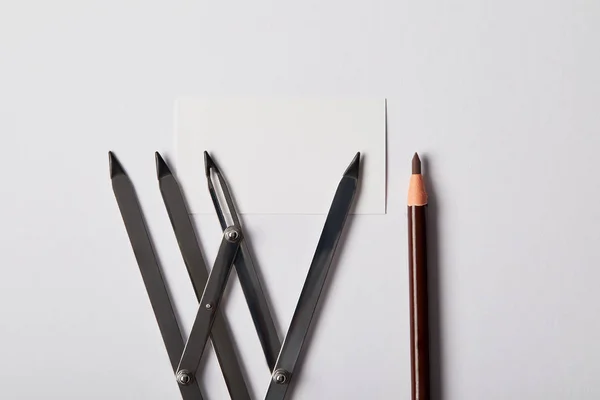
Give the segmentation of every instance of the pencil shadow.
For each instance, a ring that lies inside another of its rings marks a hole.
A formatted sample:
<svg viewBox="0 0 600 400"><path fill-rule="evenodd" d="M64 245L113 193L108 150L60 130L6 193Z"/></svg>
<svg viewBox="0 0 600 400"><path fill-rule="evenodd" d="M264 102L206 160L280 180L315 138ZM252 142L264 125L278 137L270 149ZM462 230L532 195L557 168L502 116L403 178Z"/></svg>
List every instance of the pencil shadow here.
<svg viewBox="0 0 600 400"><path fill-rule="evenodd" d="M430 177L434 171L429 162L428 157L421 157L424 172L423 176L426 186L428 194L427 227L428 286L429 324L430 391L432 400L443 400L444 387L443 386L443 342L441 290L441 282L439 248L439 211L437 198L434 185Z"/></svg>

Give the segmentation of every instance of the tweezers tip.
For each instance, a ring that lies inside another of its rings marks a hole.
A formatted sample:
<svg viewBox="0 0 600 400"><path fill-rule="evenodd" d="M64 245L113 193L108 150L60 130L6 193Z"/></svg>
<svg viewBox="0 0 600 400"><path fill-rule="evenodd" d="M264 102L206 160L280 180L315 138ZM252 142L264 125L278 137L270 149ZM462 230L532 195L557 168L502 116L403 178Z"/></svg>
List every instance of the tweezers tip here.
<svg viewBox="0 0 600 400"><path fill-rule="evenodd" d="M109 159L109 163L110 175L111 179L119 175L126 175L126 174L121 164L114 153L111 151L108 152Z"/></svg>
<svg viewBox="0 0 600 400"><path fill-rule="evenodd" d="M360 157L360 152L357 152L354 158L344 173L344 177L350 177L356 179L360 178L359 177Z"/></svg>
<svg viewBox="0 0 600 400"><path fill-rule="evenodd" d="M168 175L172 175L172 172L159 152L155 152L156 168L157 174L157 178L160 179Z"/></svg>
<svg viewBox="0 0 600 400"><path fill-rule="evenodd" d="M212 169L216 169L214 170L218 171L218 168L210 155L207 151L204 151L204 155L205 173L207 177L210 177L210 170Z"/></svg>

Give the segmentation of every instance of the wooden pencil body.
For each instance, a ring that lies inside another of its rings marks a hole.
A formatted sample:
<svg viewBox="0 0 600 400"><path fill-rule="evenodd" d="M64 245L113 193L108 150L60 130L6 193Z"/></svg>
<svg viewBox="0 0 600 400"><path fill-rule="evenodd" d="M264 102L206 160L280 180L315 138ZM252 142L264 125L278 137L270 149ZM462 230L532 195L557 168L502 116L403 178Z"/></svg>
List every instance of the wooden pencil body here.
<svg viewBox="0 0 600 400"><path fill-rule="evenodd" d="M429 400L429 337L428 314L427 271L426 222L426 206L408 206L409 251L409 279L410 313L411 366L412 400Z"/></svg>

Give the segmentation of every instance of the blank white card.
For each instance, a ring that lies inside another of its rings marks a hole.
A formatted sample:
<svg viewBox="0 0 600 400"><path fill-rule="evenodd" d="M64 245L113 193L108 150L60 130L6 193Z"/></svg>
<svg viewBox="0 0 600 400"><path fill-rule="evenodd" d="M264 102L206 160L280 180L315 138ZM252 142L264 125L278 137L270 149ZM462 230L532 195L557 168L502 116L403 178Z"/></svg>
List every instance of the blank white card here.
<svg viewBox="0 0 600 400"><path fill-rule="evenodd" d="M176 159L177 176L185 191L191 214L213 213L214 209L207 190L203 152L208 150L227 180L240 213L250 214L326 214L340 179L356 153L361 152L360 187L353 214L384 214L386 210L386 142L385 99L261 99L245 98L223 99L186 98L178 100L175 111Z"/></svg>

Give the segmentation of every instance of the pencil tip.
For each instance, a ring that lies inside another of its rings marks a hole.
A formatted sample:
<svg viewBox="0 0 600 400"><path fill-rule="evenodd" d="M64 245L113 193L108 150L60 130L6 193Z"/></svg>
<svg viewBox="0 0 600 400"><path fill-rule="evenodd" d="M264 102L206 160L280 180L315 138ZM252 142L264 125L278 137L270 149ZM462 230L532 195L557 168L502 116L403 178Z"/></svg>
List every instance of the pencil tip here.
<svg viewBox="0 0 600 400"><path fill-rule="evenodd" d="M412 160L412 174L421 174L421 161L418 155L419 154L415 152L415 153Z"/></svg>
<svg viewBox="0 0 600 400"><path fill-rule="evenodd" d="M344 173L344 177L352 177L350 178L358 179L359 175L360 157L360 152L357 152L355 156L350 164Z"/></svg>
<svg viewBox="0 0 600 400"><path fill-rule="evenodd" d="M159 152L155 152L156 168L157 174L157 178L160 179L168 175L172 175L172 172Z"/></svg>
<svg viewBox="0 0 600 400"><path fill-rule="evenodd" d="M110 150L108 154L109 156L109 163L110 175L111 179L119 175L126 175L126 174L121 164L118 160L114 153Z"/></svg>
<svg viewBox="0 0 600 400"><path fill-rule="evenodd" d="M210 170L214 168L215 172L219 172L219 170L216 164L212 158L207 151L204 151L204 153L205 173L207 177L210 177Z"/></svg>

